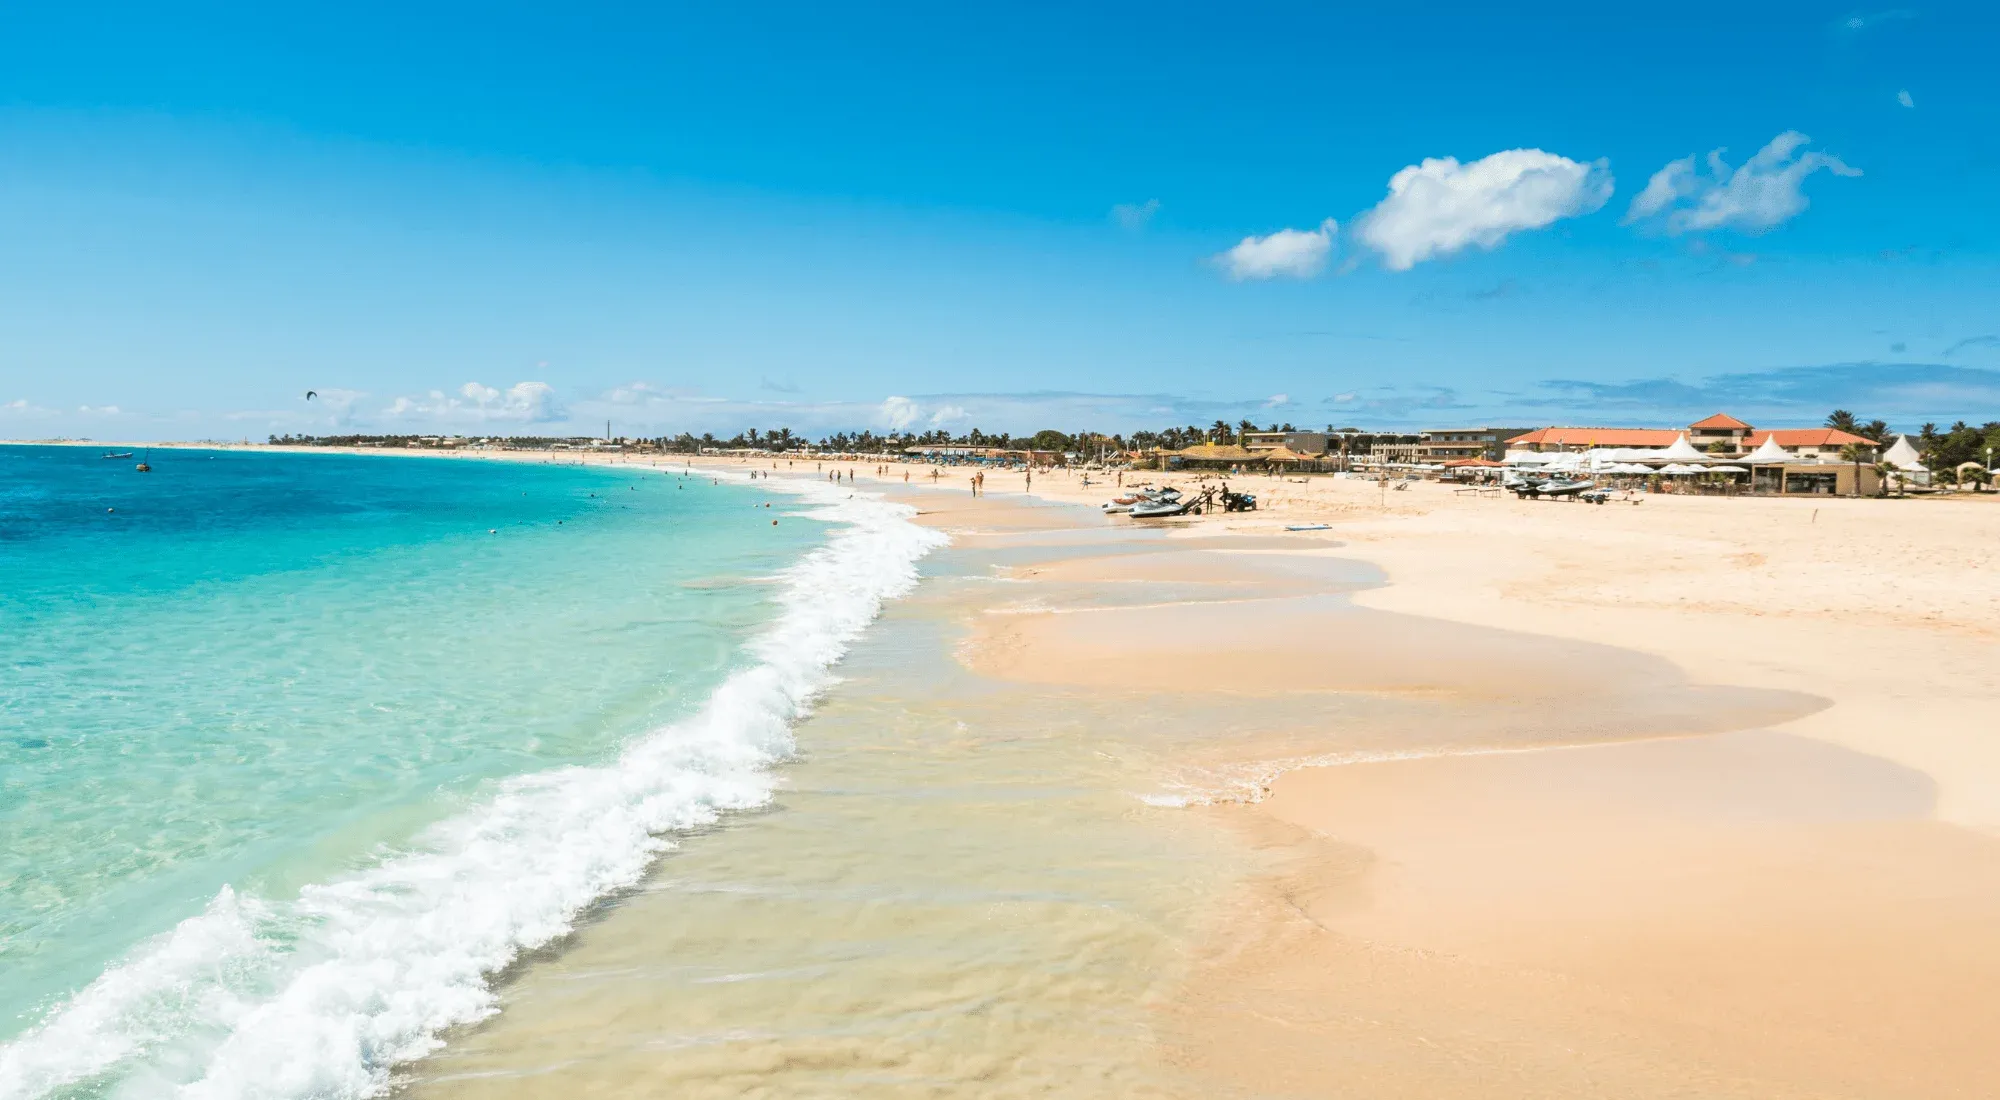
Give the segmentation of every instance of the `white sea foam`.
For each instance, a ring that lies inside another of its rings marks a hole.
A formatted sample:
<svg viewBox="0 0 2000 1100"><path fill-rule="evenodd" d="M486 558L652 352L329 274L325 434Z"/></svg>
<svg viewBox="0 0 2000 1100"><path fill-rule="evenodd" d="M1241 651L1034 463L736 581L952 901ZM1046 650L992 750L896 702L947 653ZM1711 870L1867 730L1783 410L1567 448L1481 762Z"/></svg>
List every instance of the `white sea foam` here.
<svg viewBox="0 0 2000 1100"><path fill-rule="evenodd" d="M1152 808L1173 809L1235 803L1260 803L1270 795L1272 784L1285 773L1308 768L1331 767L1424 760L1451 757L1471 757L1556 752L1591 746L1560 743L1513 746L1463 747L1441 747L1420 749L1351 751L1245 762L1238 764L1186 771L1176 778L1162 784L1163 791L1133 795L1139 802Z"/></svg>
<svg viewBox="0 0 2000 1100"><path fill-rule="evenodd" d="M207 908L115 966L0 1051L0 1098L25 1100L85 1082L107 1095L212 1098L362 1097L384 1093L394 1067L438 1048L444 1031L496 1012L490 978L526 951L553 941L591 902L636 883L675 833L769 801L773 764L792 752L791 726L831 681L831 668L883 604L916 583L915 562L946 539L907 521L912 510L807 483L773 481L759 487L795 492L817 507L811 514L840 524L827 541L782 575L781 615L749 648L754 663L725 680L696 715L645 736L608 766L566 768L514 778L467 812L433 826L413 847L349 877L306 888L295 901L266 901L223 890Z"/></svg>

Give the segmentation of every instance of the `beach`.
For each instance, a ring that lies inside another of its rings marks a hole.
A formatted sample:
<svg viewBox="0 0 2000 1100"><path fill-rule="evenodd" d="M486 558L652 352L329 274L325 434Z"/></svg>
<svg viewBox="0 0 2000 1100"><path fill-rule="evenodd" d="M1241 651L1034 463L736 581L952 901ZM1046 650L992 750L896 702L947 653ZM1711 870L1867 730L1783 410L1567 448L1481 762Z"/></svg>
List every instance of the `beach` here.
<svg viewBox="0 0 2000 1100"><path fill-rule="evenodd" d="M1694 685L1791 692L1792 714L1717 699L1707 712L1612 714L1576 722L1615 672L1599 655L1530 657L1531 671L1510 671L1524 644L1491 638L1476 655L1433 645L1428 661L1394 633L1383 650L1284 657L1297 626L1254 640L1254 622L1232 648L1264 671L1232 678L1240 690L1360 686L1323 665L1360 666L1375 689L1493 695L1498 681L1530 685L1499 693L1546 715L1550 747L1522 752L1447 751L1417 759L1357 759L1281 772L1260 801L1214 811L1274 863L1217 922L1208 959L1169 1018L1177 1057L1202 1074L1261 1095L1975 1096L1984 1090L1982 1065L1993 1045L2000 909L2000 754L1988 729L2000 683L1990 658L1999 609L1991 500L1754 500L1667 496L1601 507L1474 497L1431 483L1390 494L1367 482L1246 480L1278 509L1187 524L1186 535L1323 520L1339 554L1379 565L1388 583L1353 595L1356 604L1408 617L1655 655ZM1208 663L1208 626L1183 633L1160 621L1146 623L1147 660L1168 667ZM1049 494L1088 499L1079 485L1059 477L1036 479ZM1091 670L1056 658L1069 682Z"/></svg>
<svg viewBox="0 0 2000 1100"><path fill-rule="evenodd" d="M398 1073L413 1095L542 1095L554 1084L602 1095L966 1095L1354 1097L1980 1097L2000 1024L2000 748L1988 731L2000 687L1991 656L2000 606L1991 500L1777 500L1663 496L1600 507L1461 495L1432 482L1393 492L1357 479L1232 479L1261 498L1259 511L1152 523L1099 515L1105 475L992 473L974 498L967 470L760 461L775 479L853 470L853 493L884 495L951 540L855 644L796 736L770 805L707 826L495 983L497 1015L444 1034L444 1049ZM743 471L745 460L694 459L693 466Z"/></svg>

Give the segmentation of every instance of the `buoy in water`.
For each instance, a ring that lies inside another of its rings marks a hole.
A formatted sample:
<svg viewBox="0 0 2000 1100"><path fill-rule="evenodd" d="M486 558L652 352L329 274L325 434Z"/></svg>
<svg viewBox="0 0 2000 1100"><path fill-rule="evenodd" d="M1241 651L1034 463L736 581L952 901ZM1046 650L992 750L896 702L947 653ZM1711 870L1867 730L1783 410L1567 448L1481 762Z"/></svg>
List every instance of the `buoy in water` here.
<svg viewBox="0 0 2000 1100"><path fill-rule="evenodd" d="M778 520L774 519L773 518L772 523L773 527L774 526L778 525Z"/></svg>

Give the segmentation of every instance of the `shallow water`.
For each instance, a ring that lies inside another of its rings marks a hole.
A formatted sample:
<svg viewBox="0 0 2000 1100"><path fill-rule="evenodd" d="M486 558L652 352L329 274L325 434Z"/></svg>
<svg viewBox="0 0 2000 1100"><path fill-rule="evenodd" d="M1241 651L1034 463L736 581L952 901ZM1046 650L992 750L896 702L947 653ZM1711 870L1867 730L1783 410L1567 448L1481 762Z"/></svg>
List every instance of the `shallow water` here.
<svg viewBox="0 0 2000 1100"><path fill-rule="evenodd" d="M7 639L0 717L0 1040L0 1095L35 1095L57 1085L141 1096L196 1077L261 1002L287 986L285 956L325 924L279 911L310 891L380 867L430 829L489 800L504 778L611 761L643 735L694 715L733 673L756 663L744 646L782 612L771 578L825 540L824 521L772 522L766 493L650 469L174 450L153 451L148 475L80 447L0 447L0 635Z"/></svg>

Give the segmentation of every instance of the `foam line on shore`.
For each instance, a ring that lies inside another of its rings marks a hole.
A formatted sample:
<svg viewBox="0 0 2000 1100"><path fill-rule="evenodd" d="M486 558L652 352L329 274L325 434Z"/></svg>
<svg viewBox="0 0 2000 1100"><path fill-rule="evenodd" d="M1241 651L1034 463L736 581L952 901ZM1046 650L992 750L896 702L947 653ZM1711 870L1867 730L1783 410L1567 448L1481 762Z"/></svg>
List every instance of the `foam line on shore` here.
<svg viewBox="0 0 2000 1100"><path fill-rule="evenodd" d="M136 950L0 1050L0 1099L27 1100L80 1084L112 1096L165 1094L222 1099L372 1096L388 1090L395 1067L436 1050L446 1030L478 1021L498 1011L491 978L523 955L568 933L580 912L606 895L635 885L678 833L770 801L774 765L795 750L791 729L833 679L832 667L887 601L916 584L916 562L948 539L909 521L914 509L803 480L773 479L759 486L804 497L812 517L838 524L825 543L783 572L778 619L746 647L751 662L719 686L696 714L642 736L607 766L562 768L515 777L463 813L433 825L406 850L384 853L370 868L304 889L291 901L264 900L224 888L202 912Z"/></svg>
<svg viewBox="0 0 2000 1100"><path fill-rule="evenodd" d="M1582 742L1559 742L1511 746L1353 751L1259 761L1219 771L1210 784L1168 783L1161 792L1133 796L1149 807L1172 809L1225 804L1256 804L1269 797L1272 785L1286 773L1311 768L1324 768L1449 758L1536 754L1595 748L1677 738L1644 737Z"/></svg>

